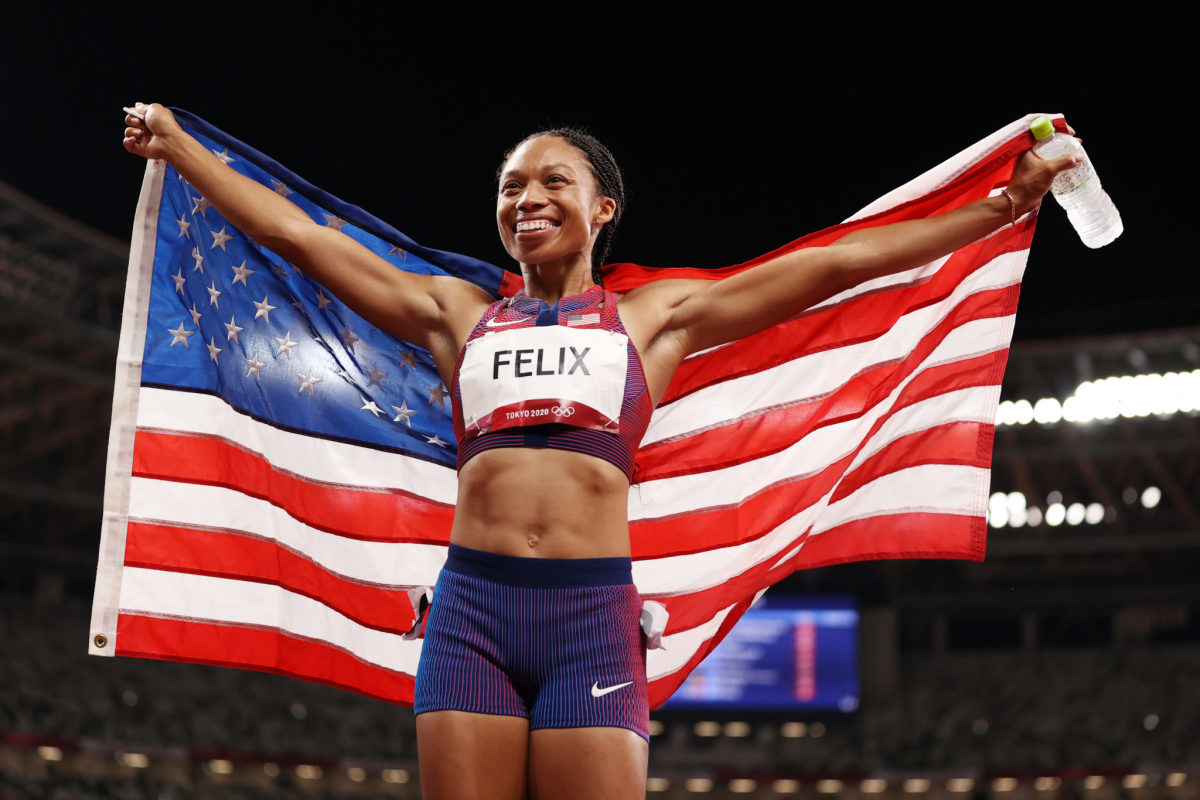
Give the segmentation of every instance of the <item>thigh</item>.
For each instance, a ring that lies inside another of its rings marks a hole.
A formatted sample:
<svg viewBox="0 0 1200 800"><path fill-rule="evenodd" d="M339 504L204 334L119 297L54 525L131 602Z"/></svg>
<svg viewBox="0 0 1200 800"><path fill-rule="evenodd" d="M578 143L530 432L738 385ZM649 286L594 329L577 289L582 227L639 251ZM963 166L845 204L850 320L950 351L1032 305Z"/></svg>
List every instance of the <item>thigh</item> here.
<svg viewBox="0 0 1200 800"><path fill-rule="evenodd" d="M529 741L528 721L521 717L481 714L457 711L438 711L419 714L416 720L421 787L424 800L471 800L475 799L523 800L527 792Z"/></svg>
<svg viewBox="0 0 1200 800"><path fill-rule="evenodd" d="M577 800L624 800L631 798L645 799L649 743L631 730L612 727L537 729L529 735L529 782L532 800L550 800L567 797Z"/></svg>

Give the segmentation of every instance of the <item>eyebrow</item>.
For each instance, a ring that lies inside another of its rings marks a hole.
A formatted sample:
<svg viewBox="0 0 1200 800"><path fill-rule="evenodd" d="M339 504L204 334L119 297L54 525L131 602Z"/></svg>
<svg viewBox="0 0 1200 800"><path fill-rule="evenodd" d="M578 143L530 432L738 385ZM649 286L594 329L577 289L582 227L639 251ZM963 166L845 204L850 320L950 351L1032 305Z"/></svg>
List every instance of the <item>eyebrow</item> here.
<svg viewBox="0 0 1200 800"><path fill-rule="evenodd" d="M546 171L556 171L569 170L573 173L574 169L571 165L565 163L555 163L544 166ZM507 170L500 175L501 179L505 178L518 172L514 170Z"/></svg>

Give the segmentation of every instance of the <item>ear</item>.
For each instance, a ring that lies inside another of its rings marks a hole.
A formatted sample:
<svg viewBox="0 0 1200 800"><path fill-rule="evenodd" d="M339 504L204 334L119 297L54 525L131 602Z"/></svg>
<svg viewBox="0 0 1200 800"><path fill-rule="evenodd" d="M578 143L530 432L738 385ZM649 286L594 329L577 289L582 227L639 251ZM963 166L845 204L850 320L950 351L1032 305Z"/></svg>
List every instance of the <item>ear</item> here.
<svg viewBox="0 0 1200 800"><path fill-rule="evenodd" d="M593 225L602 225L612 220L616 210L616 204L614 200L606 196L600 196L597 201L597 211L593 215Z"/></svg>

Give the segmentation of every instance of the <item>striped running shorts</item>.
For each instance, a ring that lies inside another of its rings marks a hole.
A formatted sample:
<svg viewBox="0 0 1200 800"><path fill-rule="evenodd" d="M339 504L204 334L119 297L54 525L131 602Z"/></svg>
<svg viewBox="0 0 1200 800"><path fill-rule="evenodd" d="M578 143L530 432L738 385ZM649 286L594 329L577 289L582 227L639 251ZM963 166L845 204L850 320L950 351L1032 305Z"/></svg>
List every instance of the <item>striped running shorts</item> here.
<svg viewBox="0 0 1200 800"><path fill-rule="evenodd" d="M627 558L553 559L511 557L450 545L448 559L438 579L426 626L415 687L414 713L447 710L525 717L531 728L622 727L648 739L648 708L645 645L640 622L641 598L631 580L631 561Z"/></svg>

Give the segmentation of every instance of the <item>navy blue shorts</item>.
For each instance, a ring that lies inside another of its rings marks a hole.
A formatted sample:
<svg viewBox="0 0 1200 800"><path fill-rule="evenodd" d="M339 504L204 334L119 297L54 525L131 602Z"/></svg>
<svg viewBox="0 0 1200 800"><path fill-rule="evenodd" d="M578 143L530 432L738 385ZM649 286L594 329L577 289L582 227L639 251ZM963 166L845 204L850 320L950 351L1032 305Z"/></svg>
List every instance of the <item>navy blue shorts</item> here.
<svg viewBox="0 0 1200 800"><path fill-rule="evenodd" d="M648 739L648 709L645 646L640 624L641 598L631 580L631 562L628 558L554 559L510 557L450 545L448 560L438 578L424 636L415 689L414 713L449 710L523 717L530 721L530 728L623 727Z"/></svg>

